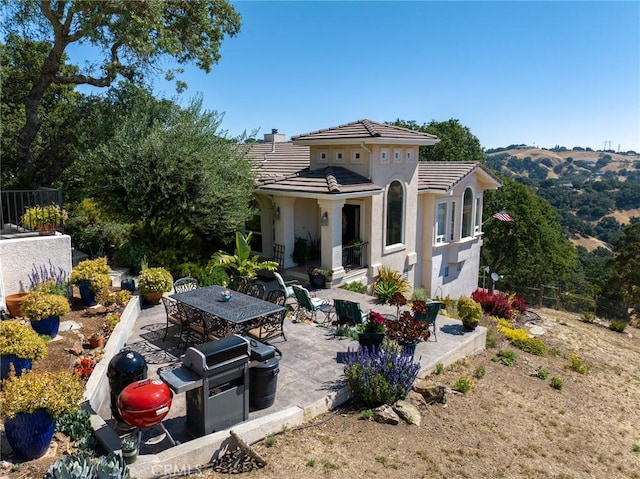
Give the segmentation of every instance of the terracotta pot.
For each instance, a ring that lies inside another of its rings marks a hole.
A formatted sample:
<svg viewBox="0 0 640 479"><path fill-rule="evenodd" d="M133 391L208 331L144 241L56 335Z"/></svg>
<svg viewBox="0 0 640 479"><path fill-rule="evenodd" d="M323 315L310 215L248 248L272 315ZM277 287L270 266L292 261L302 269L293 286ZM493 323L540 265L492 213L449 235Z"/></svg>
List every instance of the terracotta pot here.
<svg viewBox="0 0 640 479"><path fill-rule="evenodd" d="M88 341L92 349L104 347L104 336L100 336L96 337L92 336L89 337Z"/></svg>
<svg viewBox="0 0 640 479"><path fill-rule="evenodd" d="M161 291L154 291L156 292L151 292L142 296L147 304L155 305L159 304L162 296L163 296L163 292Z"/></svg>
<svg viewBox="0 0 640 479"><path fill-rule="evenodd" d="M23 292L25 293L18 293L7 295L5 299L6 304L9 315L14 318L22 317L21 303L24 296L29 293Z"/></svg>

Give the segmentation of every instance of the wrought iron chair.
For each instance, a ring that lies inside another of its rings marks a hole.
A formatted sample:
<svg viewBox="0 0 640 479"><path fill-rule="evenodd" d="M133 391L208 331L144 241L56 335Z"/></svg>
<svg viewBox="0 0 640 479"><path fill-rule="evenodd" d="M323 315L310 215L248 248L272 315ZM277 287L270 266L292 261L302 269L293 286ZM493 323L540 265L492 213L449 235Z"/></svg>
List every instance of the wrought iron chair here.
<svg viewBox="0 0 640 479"><path fill-rule="evenodd" d="M241 276L235 275L230 277L229 289L242 293L246 293L249 286L249 281L245 278Z"/></svg>
<svg viewBox="0 0 640 479"><path fill-rule="evenodd" d="M331 305L325 300L318 298L312 297L307 289L298 285L292 285L298 304L296 311L296 313L301 310L309 313L313 322L317 322L317 312L319 311L323 313L325 317L320 324L323 326L327 326L331 324L331 317L335 312L335 307Z"/></svg>
<svg viewBox="0 0 640 479"><path fill-rule="evenodd" d="M283 328L286 310L275 314L259 318L245 334L263 342L281 336L286 342L286 337ZM284 307L286 299L284 292L278 289L267 292L265 300L279 305Z"/></svg>
<svg viewBox="0 0 640 479"><path fill-rule="evenodd" d="M211 314L194 308L189 308L193 310L192 315L192 319L187 323L191 333L195 333L199 338L201 343L217 340L231 335L236 332L231 324Z"/></svg>
<svg viewBox="0 0 640 479"><path fill-rule="evenodd" d="M246 289L245 294L261 299L264 297L265 293L265 288L264 284L255 282L250 284L249 284L247 288Z"/></svg>
<svg viewBox="0 0 640 479"><path fill-rule="evenodd" d="M367 319L368 313L361 310L359 303L347 300L334 299L334 304L337 317L337 321L339 325L344 324L353 325L363 324Z"/></svg>
<svg viewBox="0 0 640 479"><path fill-rule="evenodd" d="M179 339L177 347L179 348L183 340L183 337L186 331L187 325L185 312L180 303L167 297L163 296L161 299L165 308L166 316L166 325L163 340L166 340L169 328L172 325L179 326Z"/></svg>
<svg viewBox="0 0 640 479"><path fill-rule="evenodd" d="M431 327L433 331L434 339L437 343L436 326L436 321L438 313L442 306L442 303L438 301L426 302L427 309L426 313L422 314L417 314L416 317L417 320L424 321Z"/></svg>
<svg viewBox="0 0 640 479"><path fill-rule="evenodd" d="M176 280L173 284L174 291L177 293L180 293L196 289L199 285L197 279L192 277L184 277Z"/></svg>

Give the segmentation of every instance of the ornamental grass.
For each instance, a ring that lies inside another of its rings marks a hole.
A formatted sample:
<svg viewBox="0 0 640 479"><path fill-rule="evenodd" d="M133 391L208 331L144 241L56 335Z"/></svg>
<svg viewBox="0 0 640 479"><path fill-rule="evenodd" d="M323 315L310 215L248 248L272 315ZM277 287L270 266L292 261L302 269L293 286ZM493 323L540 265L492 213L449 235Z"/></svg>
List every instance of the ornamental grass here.
<svg viewBox="0 0 640 479"><path fill-rule="evenodd" d="M31 371L18 377L12 374L2 382L2 390L0 394L0 418L11 418L21 413L32 413L39 409L45 409L54 419L64 413L71 413L79 408L79 404L84 392L84 386L78 377L71 371Z"/></svg>

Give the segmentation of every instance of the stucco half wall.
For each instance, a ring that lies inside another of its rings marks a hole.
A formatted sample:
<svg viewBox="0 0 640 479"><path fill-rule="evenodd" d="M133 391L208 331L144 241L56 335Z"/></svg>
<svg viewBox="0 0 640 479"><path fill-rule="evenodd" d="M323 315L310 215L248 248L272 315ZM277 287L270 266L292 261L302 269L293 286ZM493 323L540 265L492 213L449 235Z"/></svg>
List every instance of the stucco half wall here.
<svg viewBox="0 0 640 479"><path fill-rule="evenodd" d="M43 267L49 268L49 260L56 270L60 267L70 275L72 268L72 260L71 237L67 235L58 234L54 236L33 236L22 238L13 238L0 241L0 252L1 278L5 295L29 291L30 287L29 275L34 267L38 268Z"/></svg>

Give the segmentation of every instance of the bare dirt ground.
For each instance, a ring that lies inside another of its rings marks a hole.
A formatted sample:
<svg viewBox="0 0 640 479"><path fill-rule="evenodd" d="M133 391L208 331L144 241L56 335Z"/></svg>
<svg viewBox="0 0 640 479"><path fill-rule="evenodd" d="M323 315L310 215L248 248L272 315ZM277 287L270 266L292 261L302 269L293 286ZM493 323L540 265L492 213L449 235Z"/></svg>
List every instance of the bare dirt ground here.
<svg viewBox="0 0 640 479"><path fill-rule="evenodd" d="M254 444L253 448L269 462L265 467L242 475L247 478L276 479L287 478L358 478L379 476L389 478L609 478L640 478L640 330L631 327L624 333L615 333L602 325L582 323L577 316L544 309L538 311L541 317L558 324L542 336L552 353L540 358L518 350L514 366L508 367L492 360L499 349L511 348L506 342L457 364L430 378L451 388L461 375L472 376L479 366L485 366L484 378L474 380L474 388L466 395L447 393L447 405L435 404L422 409L422 425L385 425L362 419L357 408L347 408L318 417L302 428L283 431L270 440ZM576 353L590 369L586 375L566 368L570 353ZM550 387L551 377L559 377L563 383L561 391ZM226 475L208 471L190 478L221 477ZM546 380L538 378L535 373L540 367L550 373Z"/></svg>
<svg viewBox="0 0 640 479"><path fill-rule="evenodd" d="M461 375L472 377L480 365L485 367L485 376L475 380L472 390L465 395L448 392L446 405L436 404L422 408L422 425L385 425L362 419L358 407L351 405L317 418L302 427L283 431L269 440L252 445L268 462L266 466L241 475L246 478L274 479L293 478L359 478L377 476L389 478L477 478L640 479L640 329L628 327L626 333L614 333L603 325L582 323L577 316L546 309L536 310L551 328L542 336L551 354L541 358L515 349L503 342L481 354L457 363L430 378L451 388ZM0 472L0 479L39 479L54 460L70 451L65 436L57 435L47 455L38 460L15 465L4 439L1 459L9 461ZM50 358L66 367L72 359L63 350L76 340L68 333L68 338L50 343ZM576 353L591 369L586 375L566 368L570 353ZM492 361L499 349L516 350L515 364L511 367ZM225 477L230 475L208 471L188 476L194 479ZM564 385L560 391L550 386L551 377L560 377ZM85 310L72 313L79 320L91 318ZM540 379L535 375L539 367L549 372L547 379ZM40 367L54 367L54 363L41 362Z"/></svg>

